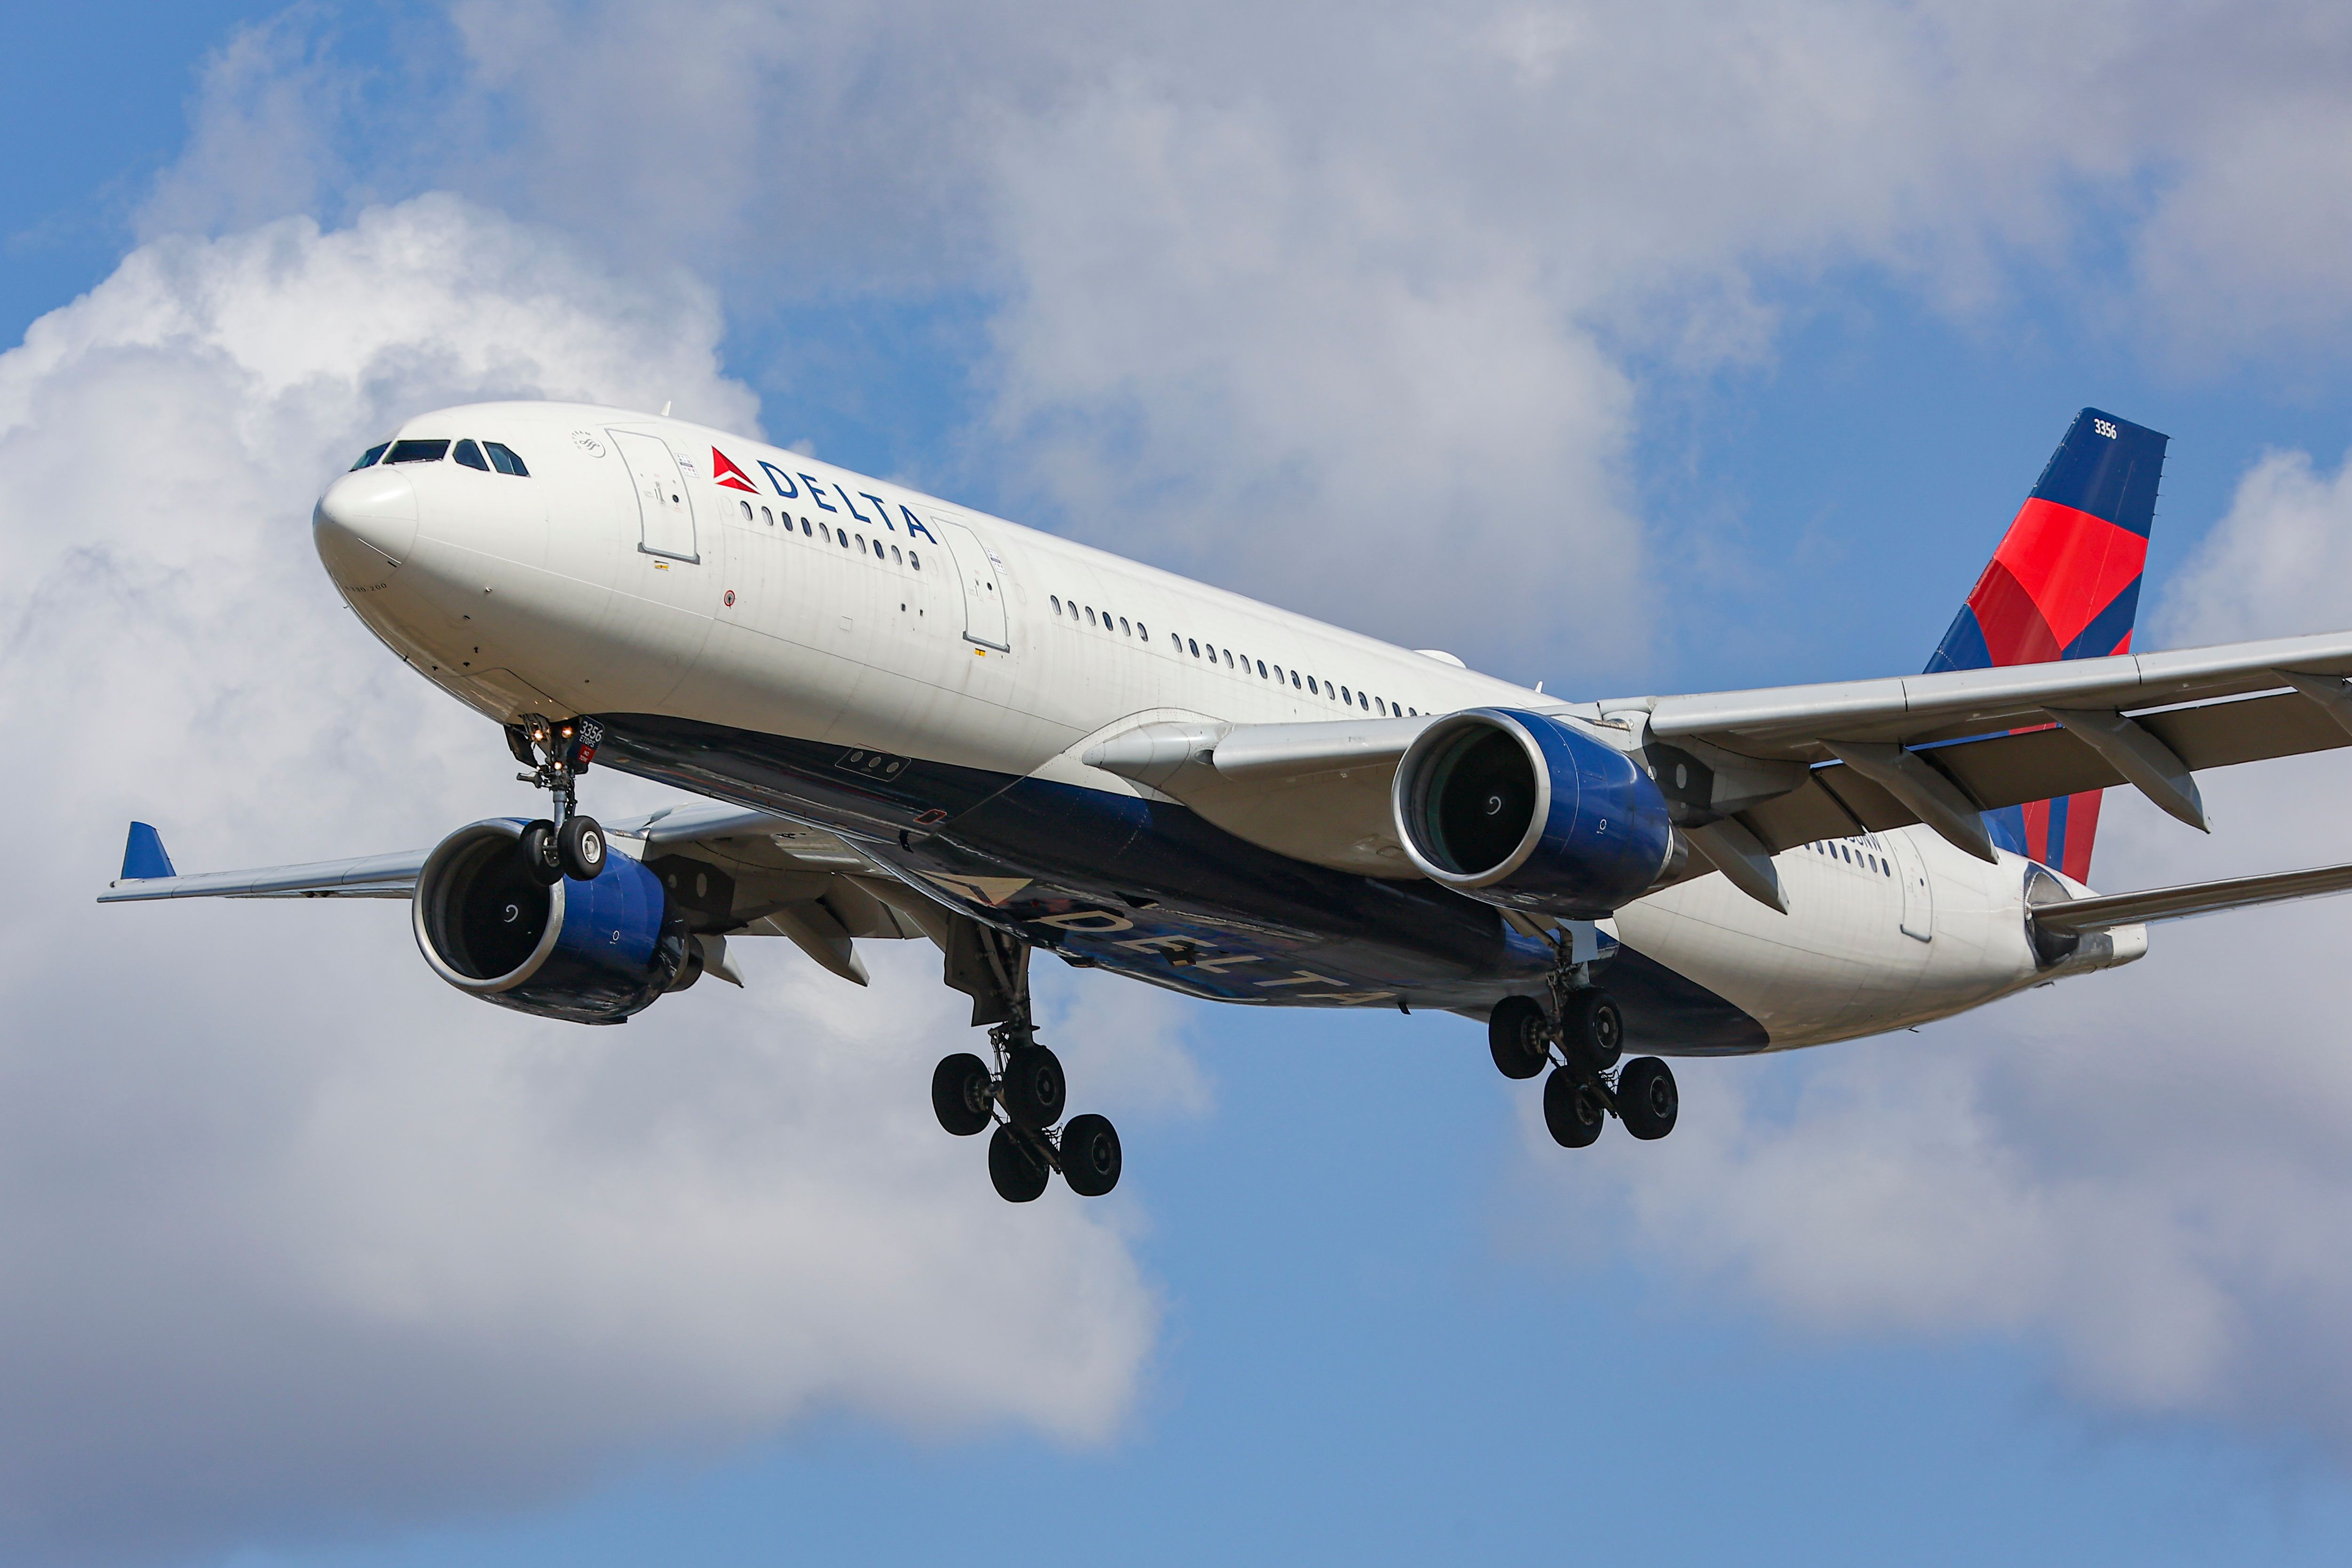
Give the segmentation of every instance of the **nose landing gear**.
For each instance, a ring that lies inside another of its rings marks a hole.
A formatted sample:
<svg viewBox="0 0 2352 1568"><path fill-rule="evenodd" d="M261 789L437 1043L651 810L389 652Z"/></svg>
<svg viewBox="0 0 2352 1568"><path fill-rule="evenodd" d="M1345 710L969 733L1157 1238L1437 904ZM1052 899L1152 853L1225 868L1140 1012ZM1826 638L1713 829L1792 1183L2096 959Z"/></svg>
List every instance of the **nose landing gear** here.
<svg viewBox="0 0 2352 1568"><path fill-rule="evenodd" d="M549 887L567 877L582 881L593 880L604 871L608 846L596 820L577 812L575 779L587 770L603 738L602 727L592 720L551 721L536 715L505 728L511 754L533 771L516 777L551 793L552 817L528 824L518 841L518 852L527 875Z"/></svg>
<svg viewBox="0 0 2352 1568"><path fill-rule="evenodd" d="M991 1180L1000 1196L1011 1203L1029 1203L1042 1194L1055 1170L1079 1196L1102 1196L1116 1187L1122 1171L1122 1153L1117 1131L1108 1119L1090 1112L1063 1120L1067 1096L1066 1078L1055 1052L1036 1041L1026 984L1027 946L1008 936L969 921L961 923L948 958L950 983L975 994L975 1012L996 1015L988 1037L994 1064L970 1051L949 1055L933 1070L931 1105L943 1131L963 1138L993 1129L987 1155Z"/></svg>

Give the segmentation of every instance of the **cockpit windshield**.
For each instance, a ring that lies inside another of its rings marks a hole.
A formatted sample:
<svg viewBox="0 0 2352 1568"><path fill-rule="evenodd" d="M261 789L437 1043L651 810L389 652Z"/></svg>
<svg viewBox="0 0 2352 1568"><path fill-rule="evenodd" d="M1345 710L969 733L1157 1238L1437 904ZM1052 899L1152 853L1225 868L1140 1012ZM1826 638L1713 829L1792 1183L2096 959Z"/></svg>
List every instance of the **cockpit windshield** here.
<svg viewBox="0 0 2352 1568"><path fill-rule="evenodd" d="M380 443L367 449L352 467L352 472L374 465L388 449L390 443Z"/></svg>
<svg viewBox="0 0 2352 1568"><path fill-rule="evenodd" d="M452 445L448 439L402 439L392 444L389 454L383 460L388 464L441 461Z"/></svg>
<svg viewBox="0 0 2352 1568"><path fill-rule="evenodd" d="M529 470L520 457L509 447L496 442L485 442L484 445L490 461L499 472L518 477L530 477Z"/></svg>

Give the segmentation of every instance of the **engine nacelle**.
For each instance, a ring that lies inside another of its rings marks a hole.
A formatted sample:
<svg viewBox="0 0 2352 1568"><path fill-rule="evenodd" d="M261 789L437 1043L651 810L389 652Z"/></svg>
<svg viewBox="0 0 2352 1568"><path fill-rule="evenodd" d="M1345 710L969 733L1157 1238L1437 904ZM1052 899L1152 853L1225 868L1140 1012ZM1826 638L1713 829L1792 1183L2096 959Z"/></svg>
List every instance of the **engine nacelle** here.
<svg viewBox="0 0 2352 1568"><path fill-rule="evenodd" d="M516 847L523 822L493 818L457 830L434 849L420 872L413 900L413 923L418 945L434 970L452 985L494 1004L539 1016L584 1023L616 1023L641 1010L677 982L689 967L690 941L681 925L670 921L660 881L635 859L614 853L593 882L566 879L551 887L534 881L521 868Z"/></svg>
<svg viewBox="0 0 2352 1568"><path fill-rule="evenodd" d="M1449 715L1424 730L1402 759L1395 776L1391 805L1401 838L1412 863L1431 879L1482 901L1552 916L1599 919L1642 894L1664 875L1675 844L1665 799L1634 759L1569 722L1528 711L1478 708Z"/></svg>

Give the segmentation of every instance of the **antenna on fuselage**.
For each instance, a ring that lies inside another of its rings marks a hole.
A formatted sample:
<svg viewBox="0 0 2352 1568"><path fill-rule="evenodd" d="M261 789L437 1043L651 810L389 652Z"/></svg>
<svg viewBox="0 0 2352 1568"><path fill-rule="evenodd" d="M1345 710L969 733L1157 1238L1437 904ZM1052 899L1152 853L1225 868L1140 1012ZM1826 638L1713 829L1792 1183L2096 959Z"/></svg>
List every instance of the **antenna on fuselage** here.
<svg viewBox="0 0 2352 1568"><path fill-rule="evenodd" d="M666 418L669 416L672 405L672 401L667 400L661 412L661 416Z"/></svg>

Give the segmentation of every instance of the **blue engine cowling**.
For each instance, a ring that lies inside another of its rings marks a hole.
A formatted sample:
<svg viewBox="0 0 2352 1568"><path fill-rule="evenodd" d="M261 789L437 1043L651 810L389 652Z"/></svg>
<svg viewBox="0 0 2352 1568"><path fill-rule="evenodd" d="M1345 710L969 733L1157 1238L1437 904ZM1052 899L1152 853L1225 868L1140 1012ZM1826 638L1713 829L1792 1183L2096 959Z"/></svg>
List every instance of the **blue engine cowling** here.
<svg viewBox="0 0 2352 1568"><path fill-rule="evenodd" d="M1567 721L1521 710L1475 708L1449 715L1424 730L1402 759L1393 783L1392 807L1401 837L1414 866L1433 879L1482 901L1553 916L1601 919L1659 881L1675 847L1666 802L1649 775L1628 755Z"/></svg>
<svg viewBox="0 0 2352 1568"><path fill-rule="evenodd" d="M516 847L523 822L493 818L458 829L435 848L420 872L413 900L413 924L420 949L436 972L452 985L494 1004L539 1016L584 1023L616 1023L641 1010L673 984L687 966L689 942L681 926L668 921L665 892L658 879L635 859L613 853L597 879L541 885L523 873Z"/></svg>

